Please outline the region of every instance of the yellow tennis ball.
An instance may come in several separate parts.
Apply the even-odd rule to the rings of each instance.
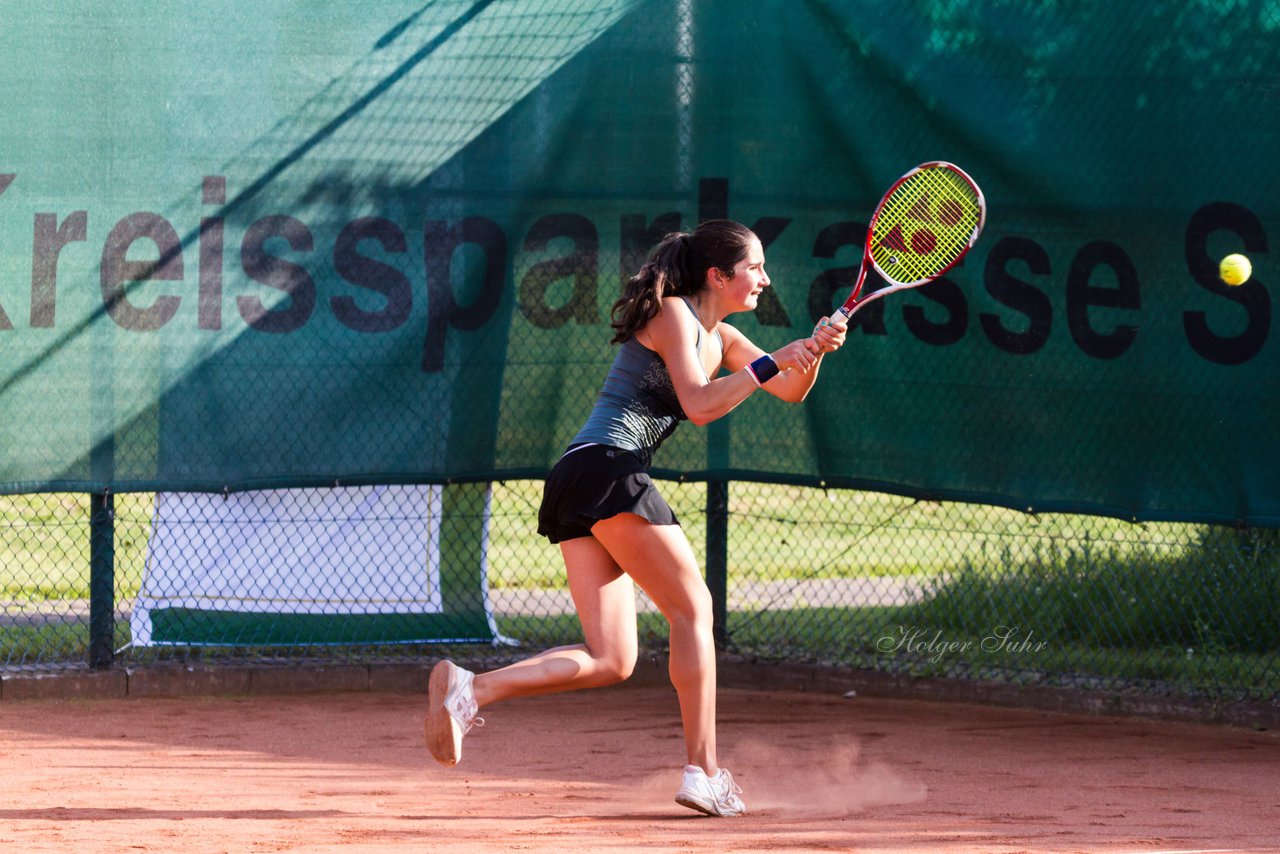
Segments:
[[[1251,263],[1246,256],[1239,254],[1231,254],[1222,259],[1219,270],[1220,277],[1227,285],[1236,286],[1242,284],[1251,277]]]

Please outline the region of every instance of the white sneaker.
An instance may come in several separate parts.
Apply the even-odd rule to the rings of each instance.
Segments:
[[[731,775],[727,769],[721,768],[714,777],[709,777],[702,768],[688,764],[684,770],[683,780],[674,800],[681,805],[712,816],[731,817],[746,814],[746,806],[739,796],[743,790],[735,784]]]
[[[446,660],[438,663],[433,667],[429,682],[428,708],[425,723],[425,735],[426,745],[436,760],[445,766],[454,766],[461,759],[462,738],[475,726],[482,726],[485,721],[477,716],[478,708],[472,686],[474,674]]]

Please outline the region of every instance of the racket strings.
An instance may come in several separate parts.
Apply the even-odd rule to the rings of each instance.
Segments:
[[[981,204],[975,189],[962,177],[946,166],[933,166],[920,169],[903,180],[885,199],[876,217],[871,238],[871,255],[878,271],[885,279],[897,283],[921,281],[937,275],[951,265],[973,243],[981,221]]]

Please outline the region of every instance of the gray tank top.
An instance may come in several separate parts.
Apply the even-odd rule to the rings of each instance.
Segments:
[[[657,447],[675,430],[679,421],[687,418],[680,405],[667,369],[660,356],[631,337],[622,344],[589,417],[570,445],[593,443],[635,451],[648,466]],[[701,347],[705,331],[699,321],[695,347]],[[682,299],[690,311],[696,313],[687,299]],[[716,337],[723,349],[723,344],[717,331]]]

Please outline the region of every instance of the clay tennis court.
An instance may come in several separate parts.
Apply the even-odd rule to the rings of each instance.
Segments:
[[[0,704],[0,847],[24,851],[575,851],[1158,852],[1280,851],[1280,794],[1275,785],[1280,749],[1277,732],[1217,726],[819,693],[724,689],[721,694],[721,755],[743,786],[751,814],[740,819],[706,819],[671,802],[683,758],[675,695],[655,678],[614,688],[516,701],[484,710],[487,724],[467,738],[462,766],[448,770],[435,765],[421,745],[422,696],[403,692],[9,701]]]

